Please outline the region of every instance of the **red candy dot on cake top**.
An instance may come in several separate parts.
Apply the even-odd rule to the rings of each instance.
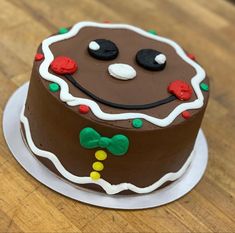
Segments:
[[[64,56],[57,56],[52,62],[50,66],[50,67],[55,73],[60,74],[73,74],[78,68],[78,67],[75,61],[68,57]]]
[[[185,82],[181,80],[176,80],[172,82],[171,82],[168,87],[168,91],[173,94],[180,100],[189,100],[191,98],[193,91],[190,85],[189,85]]]
[[[190,59],[195,60],[196,60],[196,59],[195,55],[188,53],[187,55]]]
[[[182,112],[182,117],[186,119],[189,119],[191,116],[190,112],[186,111]]]
[[[84,114],[88,113],[90,109],[89,106],[85,105],[80,105],[79,108],[79,112],[83,114]]]
[[[107,24],[112,22],[108,20],[104,20],[103,23],[107,23]]]
[[[35,61],[39,61],[43,59],[44,59],[44,55],[40,53],[37,53],[35,56]]]

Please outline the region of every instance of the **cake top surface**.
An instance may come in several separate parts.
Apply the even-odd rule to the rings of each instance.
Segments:
[[[105,24],[90,22],[81,22],[76,24],[66,33],[52,36],[44,40],[40,49],[44,55],[45,59],[38,64],[41,77],[45,80],[58,84],[60,88],[59,93],[51,93],[73,109],[78,106],[87,106],[91,111],[83,116],[119,127],[132,128],[140,125],[144,129],[153,129],[157,126],[164,127],[182,122],[186,119],[181,116],[191,110],[191,115],[195,114],[203,105],[205,97],[200,87],[201,82],[205,79],[205,73],[201,66],[187,56],[183,49],[175,42],[163,37],[149,33],[136,27],[124,24]],[[133,124],[134,120],[137,124]]]

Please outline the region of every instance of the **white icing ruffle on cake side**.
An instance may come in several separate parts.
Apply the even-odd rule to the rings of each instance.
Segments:
[[[87,184],[92,183],[96,184],[100,186],[104,189],[107,194],[116,194],[122,191],[126,190],[130,190],[136,193],[142,194],[151,192],[158,188],[163,184],[168,181],[173,181],[181,177],[184,173],[190,164],[193,158],[194,154],[194,149],[191,153],[184,165],[177,172],[167,173],[160,179],[151,185],[146,187],[138,187],[133,184],[129,183],[122,183],[115,185],[111,184],[102,178],[96,181],[93,180],[89,177],[81,177],[74,175],[65,169],[59,160],[56,155],[51,152],[39,149],[34,143],[31,135],[30,128],[28,120],[24,115],[25,106],[23,108],[21,114],[20,119],[24,126],[25,134],[28,145],[31,150],[35,155],[49,159],[54,165],[60,174],[65,178],[72,182],[79,184]]]
[[[157,35],[153,35],[139,28],[130,25],[122,24],[107,24],[91,22],[81,22],[74,25],[69,32],[53,36],[46,39],[42,42],[42,50],[44,54],[45,58],[41,64],[39,68],[39,72],[42,77],[46,80],[57,83],[60,87],[60,97],[61,101],[66,102],[70,106],[75,106],[83,104],[89,106],[91,110],[97,118],[104,120],[110,121],[117,120],[126,120],[130,119],[141,118],[146,120],[158,126],[163,127],[170,125],[178,115],[179,115],[184,111],[191,109],[197,109],[203,107],[204,98],[202,93],[200,89],[200,83],[206,76],[205,72],[201,66],[188,57],[180,46],[175,42],[171,40]],[[177,106],[167,117],[163,118],[157,118],[146,114],[140,113],[126,113],[114,114],[103,112],[95,101],[88,99],[76,97],[70,94],[68,85],[63,79],[53,74],[49,73],[49,67],[54,58],[54,57],[49,47],[53,43],[67,39],[68,39],[74,36],[84,27],[112,28],[113,29],[124,29],[131,30],[141,35],[167,44],[171,46],[175,49],[177,54],[186,62],[192,66],[196,71],[196,75],[191,79],[191,83],[197,97],[197,99],[191,102],[183,103]]]

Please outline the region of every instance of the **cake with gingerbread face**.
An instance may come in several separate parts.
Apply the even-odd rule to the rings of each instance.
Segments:
[[[195,153],[194,146],[208,100],[208,80],[202,67],[175,42],[171,40],[126,24],[114,24],[87,22],[79,22],[69,29],[60,30],[58,34],[45,39],[39,47],[34,62],[27,99],[21,115],[22,134],[29,148],[38,160],[59,176],[79,186],[94,190],[103,191],[109,194],[124,193],[149,193],[181,177],[191,162]]]

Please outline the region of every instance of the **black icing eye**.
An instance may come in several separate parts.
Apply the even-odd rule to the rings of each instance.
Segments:
[[[164,69],[166,64],[166,56],[160,52],[156,50],[152,49],[141,49],[143,50],[139,50],[136,55],[136,62],[141,66],[146,69],[154,71],[159,71]]]
[[[112,41],[104,39],[98,39],[94,40],[89,43],[88,50],[89,54],[93,57],[100,60],[110,60],[115,59],[118,55],[119,51],[116,45]]]

